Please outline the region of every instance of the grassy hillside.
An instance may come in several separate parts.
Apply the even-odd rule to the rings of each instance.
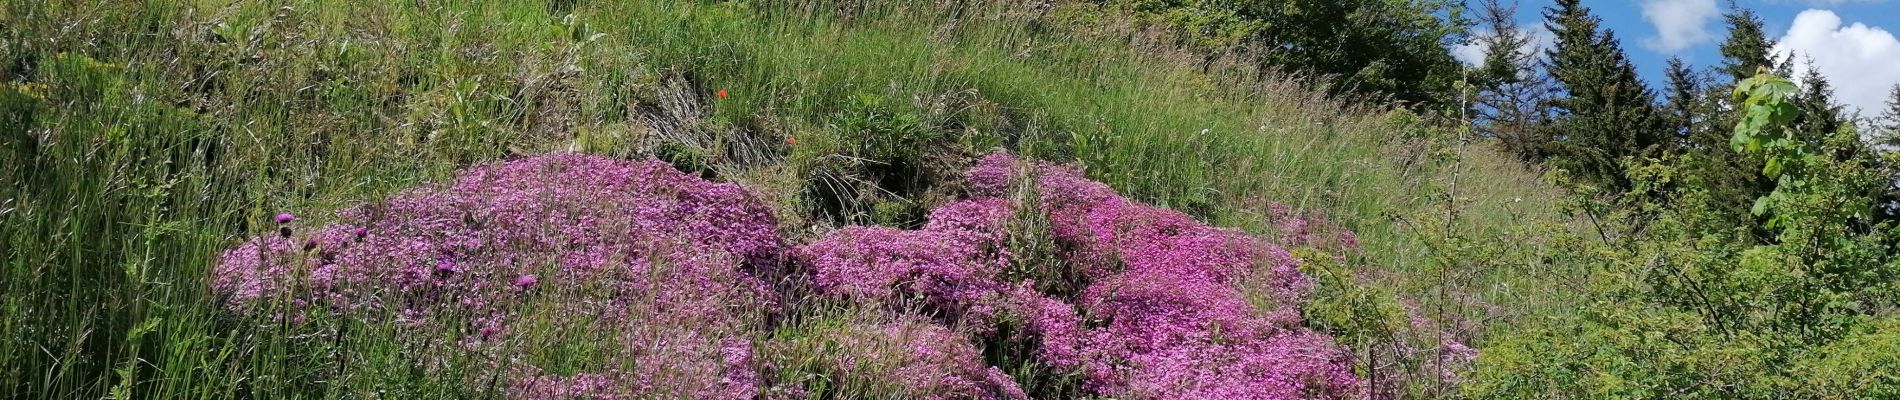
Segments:
[[[313,342],[293,325],[264,330],[225,314],[208,288],[207,272],[220,253],[245,237],[271,232],[270,215],[285,211],[313,217],[442,178],[462,167],[562,149],[635,159],[656,156],[692,172],[761,189],[792,240],[806,240],[843,224],[919,225],[925,211],[954,197],[958,173],[995,149],[1076,166],[1133,199],[1184,211],[1210,224],[1272,235],[1270,201],[1315,213],[1358,232],[1364,251],[1349,260],[1372,279],[1345,280],[1439,307],[1435,318],[1508,326],[1514,315],[1560,309],[1540,260],[1483,259],[1482,251],[1559,222],[1556,196],[1520,166],[1406,111],[1337,104],[1294,82],[1202,69],[1169,51],[1164,38],[1083,7],[977,3],[917,8],[872,2],[820,6],[803,2],[463,1],[379,3],[324,0],[276,2],[56,2],[11,0],[0,6],[0,147],[0,254],[6,254],[0,282],[0,383],[16,398],[153,397],[157,398],[338,397],[381,391],[419,397],[452,396],[462,388],[406,365],[388,332],[366,330],[345,342]],[[1513,313],[1487,313],[1478,304],[1512,304]],[[1482,344],[1483,330],[1465,333]]]

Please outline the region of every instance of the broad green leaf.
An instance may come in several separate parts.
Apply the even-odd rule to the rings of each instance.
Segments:
[[[1794,120],[1799,114],[1799,109],[1792,103],[1785,101],[1777,101],[1769,105],[1770,114],[1769,116],[1772,122],[1778,125],[1784,125]]]
[[[1761,79],[1765,81],[1751,89],[1751,97],[1767,100],[1769,99],[1780,100],[1786,99],[1798,91],[1795,85],[1791,82],[1785,79],[1771,75],[1764,74],[1750,79],[1752,80]]]

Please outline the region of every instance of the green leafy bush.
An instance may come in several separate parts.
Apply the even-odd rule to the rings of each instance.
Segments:
[[[1881,398],[1894,394],[1893,319],[1900,306],[1900,264],[1893,247],[1900,234],[1891,223],[1874,219],[1875,200],[1891,173],[1834,146],[1858,146],[1858,132],[1843,127],[1817,149],[1797,138],[1791,124],[1802,112],[1792,103],[1793,84],[1766,73],[1738,84],[1734,96],[1746,112],[1734,130],[1733,150],[1761,157],[1764,173],[1778,181],[1772,193],[1758,199],[1710,199],[1692,176],[1660,198],[1650,189],[1683,173],[1664,162],[1632,164],[1630,176],[1638,188],[1616,199],[1636,222],[1606,229],[1627,234],[1568,251],[1590,254],[1591,297],[1579,314],[1503,340],[1486,349],[1469,393],[1478,398],[1788,398]],[[1725,224],[1723,202],[1751,202],[1761,226]],[[1759,229],[1768,235],[1763,243],[1744,239]]]

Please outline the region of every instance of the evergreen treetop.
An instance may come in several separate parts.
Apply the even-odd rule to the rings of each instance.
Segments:
[[[1664,119],[1659,117],[1654,94],[1644,85],[1613,32],[1601,27],[1601,20],[1578,0],[1558,0],[1556,4],[1545,10],[1546,26],[1555,36],[1554,46],[1547,51],[1546,68],[1562,91],[1550,104],[1556,117],[1545,128],[1553,142],[1547,152],[1555,167],[1564,168],[1584,181],[1609,188],[1622,189],[1629,187],[1621,163],[1623,158],[1654,156],[1669,148],[1672,140]]]

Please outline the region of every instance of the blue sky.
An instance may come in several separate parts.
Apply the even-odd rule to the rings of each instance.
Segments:
[[[1900,81],[1900,33],[1900,0],[1738,0],[1739,5],[1755,10],[1763,20],[1770,40],[1778,43],[1778,51],[1792,52],[1815,62],[1801,66],[1817,68],[1837,87],[1837,100],[1867,109],[1866,114],[1878,113],[1889,89]],[[1728,32],[1720,14],[1727,10],[1727,0],[1586,0],[1582,2],[1602,18],[1606,27],[1613,30],[1643,75],[1655,87],[1661,83],[1667,59],[1677,55],[1700,70],[1715,66],[1722,60],[1717,48]],[[1519,21],[1526,27],[1541,29],[1543,11],[1553,0],[1520,0]]]

